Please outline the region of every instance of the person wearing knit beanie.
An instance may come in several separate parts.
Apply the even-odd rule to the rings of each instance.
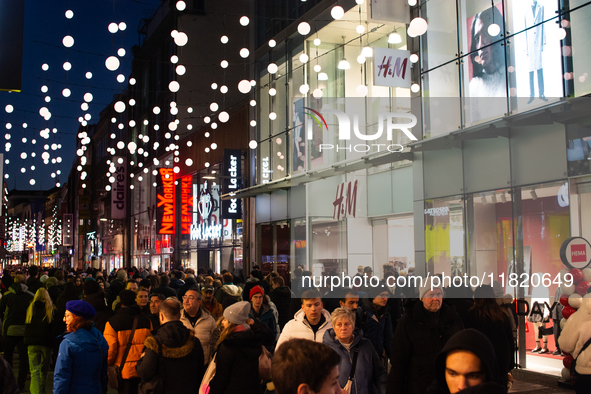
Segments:
[[[241,301],[235,303],[224,310],[223,315],[225,319],[231,323],[238,325],[246,325],[246,321],[248,317],[251,307],[249,301]]]
[[[252,300],[252,298],[255,294],[260,293],[264,298],[265,292],[264,294],[264,290],[261,286],[257,285],[251,289],[249,296],[249,300]]]

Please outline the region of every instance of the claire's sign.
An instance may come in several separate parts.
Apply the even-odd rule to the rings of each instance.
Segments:
[[[116,181],[112,184],[111,195],[111,219],[124,219],[126,216],[126,204],[127,182],[127,165],[125,157],[114,157],[114,162],[116,165],[116,171],[113,175]]]

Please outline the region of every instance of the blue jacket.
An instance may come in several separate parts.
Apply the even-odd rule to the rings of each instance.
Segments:
[[[107,382],[107,367],[108,345],[102,334],[94,326],[89,330],[82,328],[65,336],[60,346],[55,368],[53,394],[74,394],[78,393],[91,394],[102,394]]]
[[[390,352],[392,344],[393,332],[391,317],[389,310],[389,306],[386,306],[382,315],[379,319],[375,314],[370,300],[364,300],[362,304],[357,311],[356,322],[356,326],[364,331],[364,337],[370,340],[380,358],[385,350],[388,359],[390,356]]]
[[[381,362],[381,360],[369,340],[363,338],[363,331],[356,327],[353,334],[354,338],[349,352],[336,337],[333,328],[326,330],[323,339],[323,343],[329,346],[341,356],[341,361],[339,365],[339,383],[342,388],[346,386],[351,370],[353,355],[353,347],[358,346],[359,350],[353,382],[355,383],[351,388],[351,394],[382,394],[386,392],[387,381],[388,377],[387,372]]]

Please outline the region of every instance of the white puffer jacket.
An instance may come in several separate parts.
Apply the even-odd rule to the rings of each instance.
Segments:
[[[201,306],[201,315],[193,327],[190,321],[185,315],[185,311],[181,310],[181,321],[184,325],[186,327],[194,332],[195,336],[200,340],[204,353],[204,363],[208,364],[212,355],[215,345],[213,342],[212,334],[216,327],[216,322],[208,311]]]
[[[581,306],[577,311],[568,318],[558,340],[560,349],[572,355],[576,360],[576,372],[580,374],[591,375],[591,345],[581,353],[582,348],[591,337],[591,298],[583,298]]]
[[[305,317],[304,311],[300,310],[294,315],[294,319],[290,320],[284,327],[282,332],[277,342],[276,349],[284,342],[293,338],[306,339],[322,343],[323,341],[324,334],[328,329],[332,328],[331,319],[331,314],[323,308],[322,313],[325,318],[325,323],[321,325],[315,334]]]

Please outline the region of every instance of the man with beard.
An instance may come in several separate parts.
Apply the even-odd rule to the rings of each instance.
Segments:
[[[214,293],[215,289],[212,285],[206,285],[202,287],[203,307],[208,310],[216,321],[221,317],[223,313],[223,309],[222,305],[218,303],[214,297]]]

